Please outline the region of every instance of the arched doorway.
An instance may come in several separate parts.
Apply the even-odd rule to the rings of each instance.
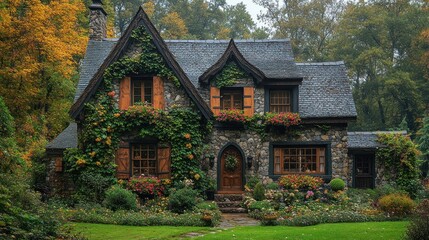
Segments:
[[[243,191],[243,159],[244,157],[237,145],[236,147],[234,143],[225,147],[222,152],[220,156],[220,167],[218,168],[219,172],[220,179],[219,186],[219,192],[223,192],[234,193]]]

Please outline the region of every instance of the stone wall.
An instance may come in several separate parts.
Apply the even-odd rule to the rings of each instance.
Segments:
[[[55,169],[55,159],[63,157],[60,155],[48,155],[45,160],[46,166],[46,181],[48,189],[48,196],[70,196],[74,191],[74,185],[72,180],[68,174],[63,171],[58,173]]]
[[[246,171],[246,175],[255,173],[264,176],[269,175],[269,146],[271,142],[301,143],[310,142],[330,142],[331,146],[331,157],[332,177],[338,177],[343,179],[349,184],[351,181],[352,160],[347,156],[347,135],[346,126],[331,126],[327,132],[322,132],[317,126],[302,126],[296,135],[286,134],[271,134],[263,141],[259,134],[255,132],[247,130],[236,130],[214,129],[209,141],[209,151],[215,155],[215,166],[209,171],[209,175],[216,179],[217,173],[217,165],[219,161],[220,151],[227,143],[237,143],[245,154],[244,159],[248,156],[253,156],[253,165],[251,169]]]
[[[102,39],[107,37],[107,25],[106,27],[107,21],[107,16],[103,11],[98,8],[93,8],[95,9],[90,9],[90,14],[89,19],[90,17],[89,32],[89,36],[91,40],[96,40],[101,41]]]

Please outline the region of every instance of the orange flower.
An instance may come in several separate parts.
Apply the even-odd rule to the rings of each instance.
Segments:
[[[186,146],[186,148],[191,149],[192,148],[192,144],[191,143],[187,143]]]
[[[112,142],[110,137],[107,137],[106,142],[106,144],[110,146]]]
[[[97,154],[95,153],[97,152],[93,151],[92,152],[88,154],[92,157],[93,157]]]
[[[121,114],[120,113],[116,113],[115,112],[114,117],[118,118]]]
[[[97,161],[96,164],[97,166],[101,166],[101,162]]]
[[[78,159],[76,162],[77,165],[82,166],[86,164],[86,160],[82,159]]]
[[[100,142],[102,139],[99,137],[98,136],[95,140],[96,142]]]
[[[193,158],[194,160],[194,155],[193,154],[189,154],[188,157],[188,159],[192,160]]]
[[[115,91],[111,91],[107,93],[108,96],[113,98],[115,95]]]
[[[184,138],[189,139],[191,138],[191,135],[189,133],[185,133],[187,134],[184,134]]]

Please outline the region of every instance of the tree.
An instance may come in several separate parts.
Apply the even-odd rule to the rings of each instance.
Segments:
[[[160,26],[160,32],[164,39],[183,39],[187,37],[188,35],[188,31],[184,21],[180,17],[178,13],[176,12],[170,12],[161,19]]]
[[[333,36],[337,21],[344,8],[343,1],[335,0],[283,0],[281,5],[278,0],[254,0],[254,2],[266,8],[266,12],[258,16],[269,25],[274,31],[274,38],[290,38],[296,59],[300,61],[316,61],[327,60],[329,55],[328,45]]]
[[[234,6],[228,6],[226,9],[226,16],[227,20],[226,25],[230,30],[229,38],[238,39],[247,39],[251,37],[251,30],[254,28],[255,24],[252,19],[249,13],[247,12],[246,7],[243,3],[239,3]]]
[[[423,124],[422,129],[421,127],[417,133],[416,144],[417,142],[418,146],[419,149],[422,153],[422,157],[423,161],[422,168],[423,177],[427,177],[429,168],[429,116],[426,116],[423,120]]]
[[[16,122],[18,138],[20,146],[30,146],[32,142],[39,141],[39,134],[42,140],[44,136],[52,137],[57,135],[64,127],[68,120],[68,110],[71,104],[79,59],[84,53],[87,32],[81,24],[81,17],[85,12],[83,3],[77,0],[57,1],[48,1],[34,0],[24,1],[14,0],[10,1],[0,0],[0,7],[0,58],[0,96],[2,96]]]
[[[415,52],[413,41],[420,32],[422,28],[428,24],[428,19],[423,12],[420,4],[404,0],[394,1],[386,1],[379,0],[367,2],[350,3],[341,17],[334,39],[331,43],[332,55],[339,59],[344,59],[348,67],[353,83],[354,98],[357,106],[358,116],[357,124],[352,128],[371,130],[393,128],[397,127],[405,116],[409,128],[412,132],[416,130],[415,120],[422,111],[422,97],[417,83],[420,76],[414,72],[418,67],[414,65],[412,57]]]

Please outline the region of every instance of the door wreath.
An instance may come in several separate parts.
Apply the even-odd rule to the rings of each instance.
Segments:
[[[232,171],[230,172],[234,171],[237,167],[238,163],[237,157],[232,155],[228,155],[225,160],[225,165],[224,165],[227,171]]]

